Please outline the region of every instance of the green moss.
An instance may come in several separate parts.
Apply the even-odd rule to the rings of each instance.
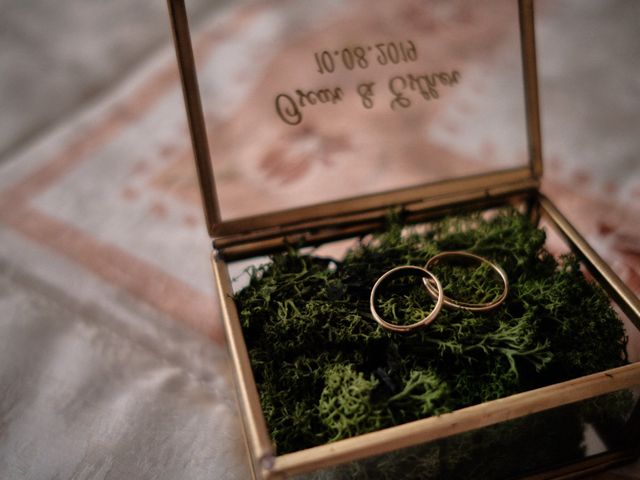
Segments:
[[[627,363],[623,327],[602,291],[582,275],[575,257],[554,258],[544,250],[545,233],[514,210],[506,209],[489,219],[479,215],[451,217],[421,228],[409,229],[393,218],[385,232],[361,242],[340,261],[300,254],[296,249],[272,257],[272,262],[250,271],[250,284],[235,295],[266,419],[279,453],[289,452],[422,418]],[[500,264],[510,278],[510,293],[504,304],[492,312],[482,313],[445,309],[429,327],[404,336],[380,328],[369,312],[369,291],[379,275],[398,265],[424,265],[429,257],[443,250],[466,250],[486,257]],[[437,273],[448,295],[479,303],[498,296],[502,285],[486,267],[438,264]],[[416,278],[402,278],[386,286],[379,307],[385,317],[397,323],[410,323],[426,315],[434,305]]]
[[[350,364],[336,364],[326,369],[324,377],[324,388],[320,396],[318,412],[323,423],[332,434],[331,440],[335,440],[374,430],[379,426],[381,411],[371,402],[371,396],[379,382],[371,375],[368,379],[361,373],[354,370]]]

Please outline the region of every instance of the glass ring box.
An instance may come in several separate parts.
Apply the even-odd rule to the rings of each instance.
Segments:
[[[640,302],[552,203],[539,192],[542,165],[532,0],[449,1],[285,0],[238,2],[220,16],[214,29],[190,32],[184,0],[167,0],[208,229],[213,242],[212,258],[246,442],[255,478],[571,478],[638,457],[640,442]],[[376,279],[392,267],[407,265],[423,267],[433,255],[450,250],[476,253],[504,268],[510,286],[505,301],[489,312],[471,312],[445,307],[428,326],[405,334],[383,329],[371,316],[369,295]],[[431,311],[434,303],[416,277],[391,281],[372,302],[382,316],[399,323]],[[449,296],[464,295],[468,302],[485,302],[504,287],[482,266],[455,262],[435,270]]]

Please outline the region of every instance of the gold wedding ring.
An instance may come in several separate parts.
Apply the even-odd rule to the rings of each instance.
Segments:
[[[444,305],[454,308],[477,312],[488,311],[498,307],[506,299],[509,289],[508,277],[501,267],[485,258],[465,251],[446,251],[438,254],[430,258],[425,267],[427,269],[447,258],[465,258],[489,265],[500,277],[504,285],[503,291],[496,299],[490,302],[482,303],[471,303],[453,299],[445,295],[443,299]],[[422,279],[431,297],[435,299],[440,297],[441,286],[434,287],[432,281],[426,278]]]
[[[407,265],[396,267],[388,271],[379,278],[374,285],[371,291],[370,298],[370,310],[375,320],[384,328],[395,332],[404,333],[427,325],[433,321],[439,313],[443,305],[444,297],[444,292],[441,284],[437,277],[425,268]],[[434,299],[436,300],[436,304],[431,313],[421,320],[415,323],[408,325],[399,325],[390,323],[384,320],[378,313],[375,306],[376,294],[380,286],[391,277],[395,275],[400,276],[416,274],[417,272],[427,284],[433,288],[431,282],[435,283]]]

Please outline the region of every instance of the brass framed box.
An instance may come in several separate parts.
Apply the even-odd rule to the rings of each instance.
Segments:
[[[458,60],[469,54],[445,27],[450,17],[419,24],[410,33],[423,32],[422,40],[391,37],[399,30],[381,28],[379,21],[393,7],[380,7],[380,16],[363,27],[347,15],[336,36],[331,11],[313,27],[328,34],[333,43],[317,45],[299,32],[306,25],[297,11],[286,9],[297,46],[288,49],[284,65],[292,65],[290,84],[272,87],[264,102],[245,114],[241,135],[234,131],[226,133],[237,143],[218,138],[217,131],[207,132],[184,0],[168,0],[189,125],[208,230],[213,242],[212,263],[215,274],[247,446],[256,478],[300,478],[318,471],[339,472],[340,466],[355,462],[373,463],[424,444],[435,444],[470,432],[560,410],[565,406],[621,390],[634,390],[634,405],[625,422],[614,434],[618,438],[599,453],[569,460],[562,464],[542,464],[530,471],[516,473],[534,478],[568,478],[603,468],[638,456],[640,443],[640,359],[634,357],[627,365],[443,414],[319,446],[280,455],[275,452],[263,414],[235,302],[229,265],[293,245],[317,245],[335,240],[355,237],[379,229],[389,209],[401,210],[407,223],[424,222],[454,211],[487,209],[505,204],[519,203],[535,222],[542,222],[566,242],[628,320],[627,328],[640,330],[640,302],[539,188],[543,169],[535,50],[533,0],[498,0],[493,4],[508,5],[508,18],[489,12],[501,22],[511,19],[516,27],[518,59],[521,63],[523,124],[526,147],[519,161],[482,170],[467,169],[464,176],[453,173],[411,181],[408,187],[397,183],[383,184],[382,188],[338,192],[337,196],[289,208],[225,217],[216,189],[208,133],[225,145],[223,155],[251,156],[253,151],[246,144],[261,144],[253,128],[266,120],[279,123],[278,135],[284,130],[313,136],[304,125],[309,117],[312,124],[329,110],[316,114],[309,107],[321,102],[338,109],[347,99],[347,87],[342,86],[358,73],[358,59],[363,65],[378,59],[366,81],[357,85],[358,95],[352,95],[368,112],[367,94],[373,95],[372,85],[389,78],[388,64],[403,64],[389,83],[391,106],[384,112],[375,105],[376,121],[397,122],[410,100],[399,92],[404,89],[427,100],[437,100],[444,90],[460,81],[460,72],[452,67],[448,57],[438,56],[426,47],[440,27],[441,37],[452,44],[446,52]],[[320,127],[333,134],[349,125],[364,130],[375,128],[360,116],[349,118],[353,105],[336,115]],[[427,68],[415,58],[425,50],[444,65],[428,66],[438,73],[426,80],[406,73],[408,67]],[[445,3],[432,0],[423,4],[407,1],[404,20],[415,25],[415,8],[451,10]],[[477,28],[463,40],[468,44],[488,45],[495,38],[486,28]],[[327,74],[341,67],[340,87],[326,85]],[[314,90],[295,89],[295,83],[315,79]],[[308,58],[307,74],[299,73],[300,58]],[[272,70],[282,70],[283,64],[271,57]],[[366,43],[376,35],[383,37],[383,43]],[[431,117],[411,116],[414,125]],[[509,136],[502,131],[493,131],[497,139]],[[497,83],[496,91],[503,92],[506,84]],[[439,82],[439,90],[428,90],[430,80],[432,87]],[[407,155],[416,155],[414,150],[406,149]],[[474,23],[465,18],[460,24]]]

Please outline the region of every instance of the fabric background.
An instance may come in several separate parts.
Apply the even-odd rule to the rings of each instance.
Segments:
[[[174,55],[169,45],[107,95],[18,152],[0,169],[0,478],[50,479],[197,478],[246,479],[248,473],[209,263],[210,243],[204,227]],[[617,9],[608,9],[605,2],[540,2],[538,37],[546,170],[543,188],[633,290],[640,293],[640,136],[639,5],[630,1]],[[196,54],[202,61],[217,53],[232,35],[251,35],[250,16],[261,12],[234,7],[203,21],[193,40]],[[605,474],[601,478],[640,478],[638,462]],[[255,175],[288,174],[268,163]],[[237,198],[253,202],[252,191],[239,192]]]

